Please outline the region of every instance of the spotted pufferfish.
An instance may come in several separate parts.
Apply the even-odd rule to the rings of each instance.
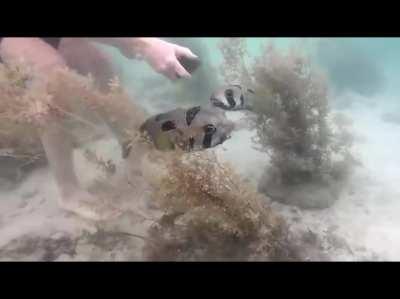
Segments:
[[[218,89],[211,95],[209,103],[203,106],[197,106],[187,109],[179,108],[153,116],[146,120],[141,126],[140,131],[148,136],[151,141],[158,150],[173,150],[178,148],[184,151],[199,151],[217,146],[223,143],[231,137],[231,133],[235,128],[235,123],[228,119],[226,115],[226,111],[252,110],[251,101],[253,91],[238,85],[227,85]]]

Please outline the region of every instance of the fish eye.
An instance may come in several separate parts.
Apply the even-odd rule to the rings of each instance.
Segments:
[[[225,96],[227,101],[228,101],[230,108],[234,108],[236,105],[236,103],[234,97],[234,93],[232,89],[229,89],[225,90]]]
[[[228,97],[232,97],[233,95],[233,90],[231,89],[227,89],[225,92],[225,96]]]
[[[206,124],[208,125],[204,126],[204,131],[206,134],[210,134],[215,132],[217,130],[215,126],[211,124]]]

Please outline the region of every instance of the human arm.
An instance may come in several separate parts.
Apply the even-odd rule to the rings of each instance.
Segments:
[[[192,53],[190,49],[168,42],[158,38],[139,38],[85,38],[88,40],[111,46],[118,48],[125,57],[132,59],[143,59],[157,72],[162,74],[173,80],[183,77],[190,78],[191,76],[179,62],[179,58],[184,57],[191,59],[197,59],[196,55]]]

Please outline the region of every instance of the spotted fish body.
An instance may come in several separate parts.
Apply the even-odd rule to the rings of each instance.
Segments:
[[[158,150],[172,150],[178,147],[183,150],[188,151],[197,151],[216,146],[222,143],[229,138],[234,128],[234,124],[224,117],[223,113],[215,109],[210,109],[210,107],[203,107],[198,106],[187,109],[179,108],[165,113],[159,114],[148,119],[141,127],[141,132],[146,132]]]
[[[233,111],[248,109],[247,97],[244,96],[249,92],[244,93],[242,87],[235,85],[229,85],[219,89],[211,96],[209,104],[204,106],[196,106],[188,109],[178,108],[165,113],[158,114],[148,119],[141,127],[141,131],[147,134],[158,150],[172,150],[179,148],[185,151],[198,151],[217,146],[229,139],[231,134],[235,127],[234,123],[227,118],[225,112],[230,110]]]

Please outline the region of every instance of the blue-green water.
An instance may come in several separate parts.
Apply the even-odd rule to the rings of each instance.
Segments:
[[[285,51],[291,47],[298,47],[311,56],[313,62],[320,66],[322,70],[330,75],[332,88],[344,89],[349,91],[353,91],[363,96],[373,97],[380,102],[388,102],[388,104],[398,104],[396,99],[399,92],[400,78],[399,74],[400,64],[398,57],[400,50],[400,38],[394,38],[272,38],[247,38],[246,43],[250,61],[260,55],[264,46],[272,42],[280,51]],[[115,49],[106,49],[114,54],[114,63],[118,70],[127,89],[142,97],[146,93],[147,83],[156,82],[157,86],[164,85],[171,89],[180,88],[184,83],[172,83],[151,70],[149,66],[142,62],[129,60],[123,57]],[[222,56],[218,46],[222,38],[181,38],[168,40],[177,41],[184,45],[196,45],[192,51],[199,55],[203,62],[204,72],[219,76],[219,68],[222,62]],[[196,53],[197,47],[201,47],[201,53]]]

